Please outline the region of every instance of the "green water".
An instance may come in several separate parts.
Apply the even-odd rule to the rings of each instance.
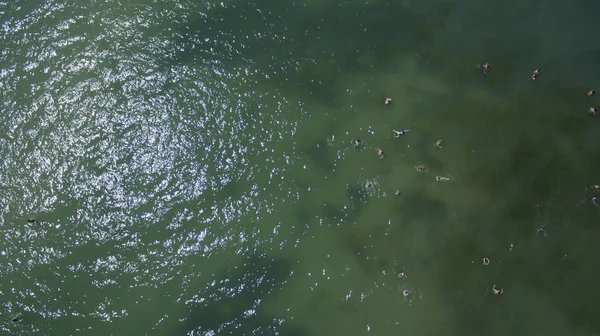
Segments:
[[[585,91],[600,87],[600,45],[597,1],[492,0],[305,1],[102,1],[26,0],[0,3],[0,158],[0,229],[4,238],[0,241],[0,327],[5,335],[500,335],[600,335],[598,300],[600,209],[590,202],[593,184],[600,184],[600,121],[586,113],[590,106],[600,107],[600,95],[588,99]],[[392,138],[392,129],[410,129],[403,138]],[[486,61],[493,67],[487,74],[476,66]],[[543,70],[535,83],[529,78],[536,68]],[[379,160],[376,148],[383,148],[386,158]],[[363,140],[360,149],[351,145],[355,138]],[[435,176],[450,177],[448,182],[436,182]],[[505,292],[493,296],[493,284]],[[416,172],[416,165],[425,165],[427,172]]]

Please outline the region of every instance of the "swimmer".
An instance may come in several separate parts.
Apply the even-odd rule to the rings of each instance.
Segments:
[[[418,172],[426,172],[426,168],[423,165],[419,165],[415,167],[415,170]]]
[[[30,223],[35,223],[36,221],[36,219],[34,218],[31,218],[27,219],[27,222]]]
[[[384,153],[382,149],[380,148],[377,149],[377,155],[381,158],[379,159],[383,159],[384,157]]]
[[[360,146],[361,142],[359,139],[355,139],[353,143],[354,147],[358,148]]]
[[[488,266],[490,262],[489,258],[485,257],[483,259],[483,265],[487,266],[487,264]]]
[[[440,140],[437,140],[435,145],[437,148],[442,149],[442,139],[438,139]]]
[[[370,181],[367,181],[365,184],[365,188],[368,189],[370,189],[374,187],[374,183]]]
[[[540,73],[541,70],[540,69],[536,69],[533,73],[531,77],[533,81],[535,81]]]
[[[483,71],[486,72],[490,70],[491,68],[490,64],[488,63],[484,63],[482,66]]]
[[[385,99],[385,104],[387,105],[391,104],[392,100],[392,98],[389,98],[389,97]]]
[[[394,194],[396,195],[394,196],[398,196],[402,193],[401,192],[400,190],[395,190]]]
[[[439,182],[445,182],[450,180],[450,178],[446,177],[436,176],[436,181]]]
[[[493,286],[492,290],[494,295],[498,295],[503,294],[503,289],[498,290],[496,287],[496,285],[493,285]]]
[[[596,191],[600,191],[600,185],[594,185],[592,186]]]
[[[590,200],[595,207],[600,210],[600,204],[599,206],[597,197],[593,196],[589,198],[591,199]]]
[[[595,91],[594,90],[590,90],[587,92],[587,96],[590,97],[592,97],[595,93]]]
[[[408,290],[404,290],[403,293],[404,297],[408,297],[409,295],[409,291]]]
[[[546,233],[546,229],[545,225],[543,225],[539,227],[537,231],[545,234]]]
[[[400,272],[398,275],[399,278],[404,278],[405,276],[405,272]]]
[[[393,130],[394,136],[393,134],[394,138],[399,138],[399,137],[404,135],[411,130]]]
[[[593,107],[590,107],[588,111],[589,114],[592,115],[597,115],[597,109]]]

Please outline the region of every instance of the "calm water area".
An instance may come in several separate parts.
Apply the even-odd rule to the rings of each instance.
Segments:
[[[1,335],[279,335],[283,336],[376,335],[513,336],[600,335],[600,267],[600,205],[590,201],[600,180],[600,119],[587,113],[590,107],[600,108],[600,94],[588,98],[586,91],[600,88],[600,2],[591,0],[335,0],[11,0],[0,1],[0,325]],[[411,130],[396,139],[391,130]],[[536,82],[530,78],[536,68],[542,69]]]

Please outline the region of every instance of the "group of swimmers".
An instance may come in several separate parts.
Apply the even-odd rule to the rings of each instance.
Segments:
[[[411,130],[392,130],[392,134],[394,138],[399,138],[407,134]],[[415,167],[416,172],[426,172],[427,170],[424,165],[420,164]],[[382,148],[378,148],[376,149],[378,157],[382,159],[386,156]],[[436,176],[435,178],[437,182],[444,182],[450,180],[450,178],[441,176]],[[375,187],[375,184],[371,181],[367,181],[365,184],[365,188],[370,189]],[[440,149],[442,149],[443,141],[442,139],[438,139],[435,143],[435,146]],[[357,148],[361,146],[361,140],[356,138],[353,142],[353,146]],[[492,288],[494,294],[502,294],[503,290],[502,289],[498,290],[494,284],[493,290]],[[387,106],[392,103],[392,98],[387,97],[384,102]],[[399,272],[398,277],[402,279],[406,277],[405,272]],[[410,293],[407,289],[402,291],[404,297],[408,297]],[[484,263],[485,265],[489,264],[489,259],[484,258]],[[400,195],[400,191],[396,189],[395,194],[396,196]],[[489,65],[487,65],[487,69],[489,69]],[[484,64],[484,70],[486,67]]]
[[[392,134],[394,138],[399,138],[407,134],[411,130],[392,130]],[[489,63],[485,63],[476,67],[480,67],[485,74],[491,70],[491,66]],[[534,70],[531,76],[531,80],[535,82],[538,78],[541,72],[539,68]],[[494,283],[492,289],[492,293],[495,295],[503,294],[503,288],[498,289]],[[376,151],[380,159],[386,157],[382,148],[377,148]],[[426,168],[422,165],[415,166],[416,172],[427,172]],[[589,107],[588,113],[593,116],[597,115],[597,109],[593,107]],[[436,182],[450,181],[447,177],[436,176]],[[442,148],[442,138],[436,141],[435,146],[440,149]],[[384,101],[384,105],[389,105],[393,102],[392,98],[388,97]],[[590,98],[595,95],[595,90],[590,90],[585,93]],[[355,147],[360,147],[361,143],[360,139],[355,139],[353,143]],[[374,187],[374,183],[368,181],[365,185],[367,189]],[[483,265],[487,266],[490,262],[489,258],[485,257],[483,259]],[[546,232],[545,226],[541,226],[537,231],[544,233]],[[600,185],[593,185],[594,191],[600,191]],[[402,292],[405,297],[409,296],[409,290],[405,290]],[[401,278],[405,278],[406,274],[402,272],[397,275]],[[597,202],[597,198],[592,196],[591,200],[595,205]],[[400,191],[396,191],[396,195],[400,195]]]
[[[392,134],[394,138],[399,138],[407,134],[411,130],[392,130]],[[382,148],[378,148],[376,149],[378,157],[382,159],[386,156]],[[447,177],[437,176],[435,178],[437,182],[444,182],[451,180]],[[414,168],[418,172],[427,172],[426,168],[422,165],[419,165]],[[443,139],[438,139],[435,144],[436,148],[442,149]],[[356,138],[353,142],[353,146],[357,148],[361,146],[361,140]],[[391,104],[392,98],[387,97],[384,102],[387,105]],[[367,182],[365,186],[368,188],[373,187],[373,182]],[[400,194],[397,190],[396,195]]]

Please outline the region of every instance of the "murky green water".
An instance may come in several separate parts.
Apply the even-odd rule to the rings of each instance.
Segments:
[[[597,40],[599,4],[593,1],[478,1],[474,0],[326,1],[99,1],[29,0],[0,3],[0,158],[0,222],[3,238],[0,242],[0,328],[8,335],[600,335],[598,300],[600,209],[589,201],[600,181],[600,121],[585,113],[591,105],[600,108],[600,95],[588,99],[586,90],[600,87],[600,44]],[[392,138],[392,129],[410,129],[403,138]],[[486,75],[475,65],[489,62],[493,68]],[[535,83],[529,78],[536,67],[543,70]],[[376,148],[383,148],[386,158],[379,160]],[[360,149],[351,145],[355,138],[363,140]],[[436,182],[435,176],[450,177],[448,182]],[[493,295],[493,284],[505,292]]]

